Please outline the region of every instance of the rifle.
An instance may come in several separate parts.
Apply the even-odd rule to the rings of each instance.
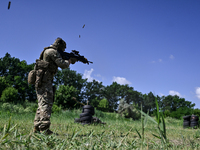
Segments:
[[[71,53],[60,51],[62,50],[58,50],[58,51],[61,55],[63,59],[68,60],[71,58],[76,58],[77,60],[78,61],[79,61],[85,64],[87,63],[89,66],[89,63],[94,63],[92,62],[87,60],[87,58],[84,58],[86,57],[80,55],[79,52],[79,51],[74,50],[73,49]]]

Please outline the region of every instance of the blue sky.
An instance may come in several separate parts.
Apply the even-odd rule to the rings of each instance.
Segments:
[[[9,10],[7,9],[9,0],[0,0],[0,42],[1,48],[0,53],[0,57],[4,57],[7,51],[13,57],[19,58],[21,60],[26,60],[28,64],[33,63],[39,56],[43,48],[52,44],[57,37],[63,38],[67,42],[67,47],[66,51],[77,50],[89,60],[95,62],[90,65],[86,65],[79,62],[69,68],[81,74],[90,81],[94,79],[103,82],[103,85],[110,85],[114,80],[120,84],[128,84],[136,90],[143,93],[147,93],[152,92],[156,95],[177,95],[196,104],[195,108],[200,108],[200,72],[199,68],[200,62],[199,56],[200,56],[200,0],[100,0],[47,0],[49,1],[34,0],[30,1],[26,0],[11,0],[11,5]],[[85,24],[84,28],[81,27]]]

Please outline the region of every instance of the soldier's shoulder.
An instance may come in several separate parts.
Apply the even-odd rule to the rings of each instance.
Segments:
[[[45,54],[49,56],[53,56],[58,57],[59,55],[58,51],[55,49],[50,47],[48,48],[44,51]]]

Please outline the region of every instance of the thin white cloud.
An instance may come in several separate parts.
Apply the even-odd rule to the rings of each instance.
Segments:
[[[98,81],[99,83],[100,81],[92,77],[92,74],[94,70],[92,67],[91,70],[85,70],[83,75],[83,79],[87,79],[88,82],[92,82],[94,80]],[[98,73],[98,77],[101,77],[100,73],[99,75]]]
[[[122,85],[123,84],[130,84],[132,83],[125,78],[123,77],[115,77],[114,75],[112,82],[117,82],[117,83]]]
[[[94,76],[102,80],[106,80],[105,79],[102,75],[98,74],[94,74]]]
[[[199,100],[200,98],[200,87],[197,87],[195,92],[196,94],[196,96]]]
[[[83,76],[84,80],[85,79],[87,78],[89,82],[92,82],[94,78],[92,77],[91,76],[91,75],[94,70],[92,67],[91,70],[85,70]]]
[[[169,95],[173,95],[172,96],[176,95],[180,97],[181,97],[181,94],[180,93],[176,91],[170,90],[169,93]]]
[[[159,93],[159,94],[161,97],[165,95],[163,93]]]
[[[158,63],[159,62],[160,62],[164,61],[162,59],[158,59]],[[156,63],[157,61],[151,61],[151,63]]]
[[[176,58],[172,55],[171,54],[169,58],[171,59],[173,59]]]
[[[96,77],[103,77],[99,74],[95,74]]]

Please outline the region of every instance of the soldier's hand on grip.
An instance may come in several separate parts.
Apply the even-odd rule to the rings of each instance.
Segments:
[[[76,58],[71,58],[69,59],[73,65],[74,64],[78,61],[77,60]]]

